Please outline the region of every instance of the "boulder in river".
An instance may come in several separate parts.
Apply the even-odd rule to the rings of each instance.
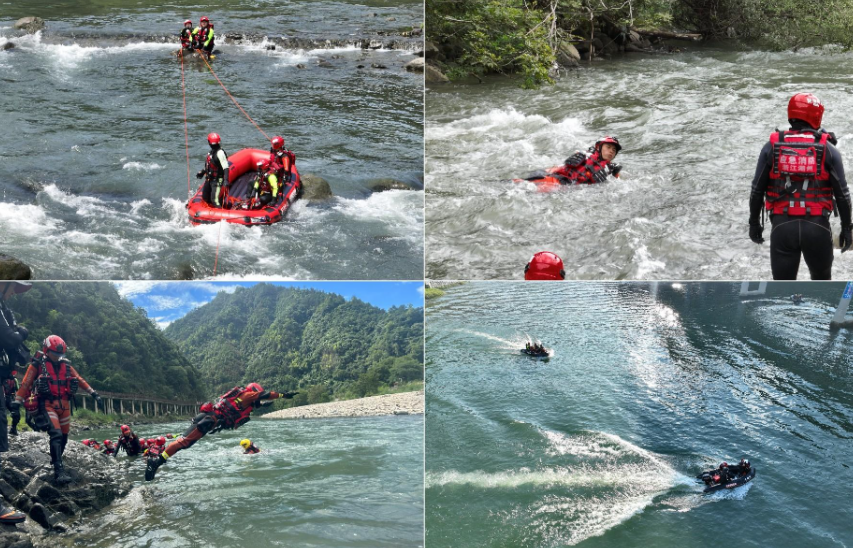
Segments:
[[[556,60],[561,66],[572,67],[577,66],[581,58],[581,56],[575,46],[567,42],[562,42],[558,47],[556,53]]]
[[[25,17],[17,20],[14,24],[13,28],[19,30],[23,30],[29,33],[34,33],[45,28],[45,24],[44,20],[38,17]]]
[[[301,175],[301,179],[303,187],[302,199],[311,200],[327,200],[332,198],[333,196],[329,183],[324,179],[314,174],[307,174]]]
[[[414,190],[413,186],[399,180],[391,178],[381,178],[379,179],[375,179],[368,181],[367,186],[373,192],[381,192],[389,190]]]
[[[433,42],[426,40],[424,43],[424,47],[423,51],[425,59],[436,59],[439,55],[439,50]]]
[[[32,271],[30,267],[16,258],[0,253],[0,280],[27,280],[32,279]]]
[[[444,83],[449,82],[449,80],[439,69],[432,65],[426,64],[424,69],[425,75],[425,81],[427,84]]]
[[[3,44],[2,49],[4,51],[12,49],[16,46],[15,45],[13,42],[7,42]]]
[[[417,57],[409,62],[405,65],[405,69],[410,72],[422,73],[424,72],[425,60],[421,57]]]

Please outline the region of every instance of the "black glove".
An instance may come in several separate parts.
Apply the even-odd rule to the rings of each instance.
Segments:
[[[842,253],[848,251],[853,243],[853,225],[847,225],[846,227],[842,225],[841,232],[839,239],[839,244]]]
[[[565,165],[570,166],[576,166],[580,165],[586,161],[586,155],[580,151],[576,151],[574,154],[565,160]]]
[[[594,173],[593,174],[592,179],[597,183],[602,183],[606,181],[608,175],[607,170],[603,169],[602,169]]]
[[[205,171],[203,170],[199,170],[201,171],[197,172],[196,177],[198,179],[200,179],[204,177]]]
[[[299,391],[295,391],[293,392],[285,392],[281,393],[283,398],[288,399],[292,398],[296,395],[300,393]]]
[[[757,222],[750,221],[749,226],[749,236],[752,241],[757,244],[761,244],[765,241],[762,236],[763,231],[763,227]]]
[[[98,404],[102,404],[102,399],[100,395],[95,391],[94,390],[91,394],[91,396]]]
[[[618,177],[622,169],[622,166],[617,164],[611,163],[610,166],[611,170],[611,174],[615,177]]]

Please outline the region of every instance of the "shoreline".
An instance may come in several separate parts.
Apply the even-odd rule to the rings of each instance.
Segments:
[[[424,414],[424,390],[399,393],[349,400],[345,400],[294,407],[276,411],[262,415],[258,419],[282,419],[347,418],[396,415],[407,415]]]

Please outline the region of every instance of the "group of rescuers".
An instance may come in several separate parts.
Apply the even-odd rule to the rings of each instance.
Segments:
[[[33,357],[24,342],[30,337],[27,328],[18,324],[6,301],[10,297],[28,291],[32,285],[24,282],[0,282],[0,381],[3,386],[3,403],[0,407],[0,454],[9,450],[9,434],[17,437],[22,406],[26,412],[26,423],[35,431],[47,431],[55,484],[62,485],[76,481],[63,465],[63,455],[68,442],[72,408],[75,394],[82,390],[101,404],[101,397],[74,368],[66,356],[67,344],[60,336],[53,334],[45,338]],[[86,446],[115,456],[122,449],[130,456],[144,454],[146,458],[145,480],[152,481],[159,467],[177,452],[190,447],[206,435],[225,429],[237,429],[248,421],[253,410],[272,404],[271,400],[294,397],[299,392],[276,392],[267,390],[253,381],[245,386],[236,386],[219,397],[216,402],[207,402],[202,405],[189,428],[167,445],[166,440],[175,436],[169,435],[143,441],[126,425],[122,425],[116,445],[107,439],[102,446],[93,440],[86,440]],[[4,505],[0,497],[0,525],[24,522],[25,515]],[[241,443],[245,453],[256,453],[260,450],[246,438]],[[22,381],[18,385],[15,372],[18,365],[27,367]],[[6,410],[12,413],[12,425],[7,431]]]
[[[852,204],[835,135],[821,127],[824,108],[818,98],[809,93],[798,93],[789,99],[787,111],[790,128],[774,131],[761,151],[752,182],[749,203],[749,238],[756,244],[763,244],[764,216],[769,215],[771,225],[770,244],[770,261],[774,280],[795,280],[803,257],[813,280],[829,280],[834,256],[830,217],[834,214],[840,217],[841,227],[839,245],[842,253],[848,251],[853,243]],[[549,175],[568,185],[601,183],[610,175],[618,177],[622,168],[612,162],[622,147],[616,138],[608,136],[601,139],[586,152],[577,152],[566,160],[565,165],[547,171]],[[562,259],[553,252],[543,251],[535,254],[525,267],[525,280],[565,280],[566,274]]]

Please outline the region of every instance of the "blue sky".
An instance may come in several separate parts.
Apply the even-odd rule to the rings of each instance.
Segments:
[[[341,295],[348,299],[355,297],[381,308],[387,309],[393,306],[410,304],[418,307],[423,306],[423,282],[178,282],[169,282],[127,281],[129,282],[113,282],[119,293],[137,306],[145,309],[150,317],[162,329],[188,312],[211,301],[219,291],[234,292],[237,287],[250,287],[260,283],[269,283],[273,285],[287,287],[310,288]]]

